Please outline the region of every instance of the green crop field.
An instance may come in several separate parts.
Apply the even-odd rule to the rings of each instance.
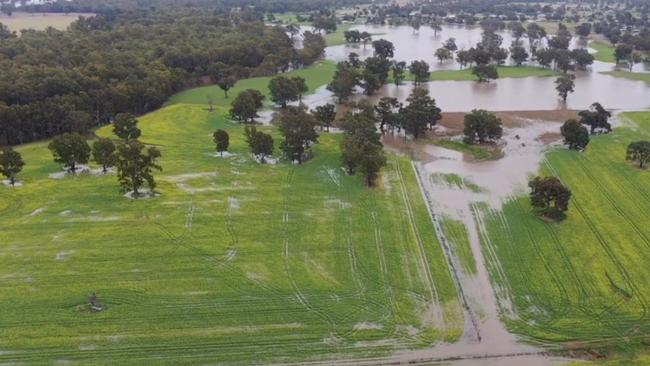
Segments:
[[[630,141],[650,138],[650,113],[627,113],[630,122],[608,135],[595,136],[584,154],[559,148],[548,153],[541,169],[543,175],[557,175],[573,192],[568,217],[560,223],[547,222],[534,215],[526,195],[514,198],[504,206],[502,211],[486,211],[487,235],[483,243],[494,281],[509,289],[518,318],[506,320],[511,329],[540,342],[576,342],[587,345],[617,345],[628,351],[647,341],[647,335],[650,331],[649,305],[650,297],[650,225],[650,171],[639,169],[625,161],[625,149]]]
[[[322,134],[313,159],[300,166],[286,164],[260,165],[248,156],[241,127],[224,119],[225,107],[209,114],[202,105],[174,104],[140,118],[143,142],[160,147],[164,172],[157,174],[159,197],[132,201],[120,195],[115,175],[49,178],[48,174],[60,171],[43,142],[18,147],[27,164],[21,176],[25,186],[14,188],[0,187],[0,363],[50,364],[72,362],[99,364],[188,364],[304,361],[325,358],[379,356],[398,350],[426,347],[436,342],[458,340],[463,326],[462,312],[450,274],[409,160],[392,154],[376,189],[366,189],[361,178],[346,176],[340,168],[339,135]],[[215,157],[211,134],[217,127],[229,130],[233,157]],[[96,313],[88,311],[88,297],[95,292],[106,309]],[[101,136],[111,136],[108,126],[96,132]],[[277,136],[275,128],[261,127]]]
[[[229,106],[236,95],[241,91],[247,89],[255,89],[260,91],[267,96],[267,103],[269,93],[268,88],[268,84],[272,77],[257,77],[238,81],[235,85],[229,92],[229,98],[226,99],[224,93],[219,87],[215,85],[193,88],[176,94],[170,98],[170,103],[200,104],[204,105],[208,103],[209,98],[213,98],[215,102],[215,106]],[[317,63],[309,67],[289,72],[283,75],[290,77],[295,76],[300,76],[306,79],[309,89],[308,93],[312,93],[318,88],[330,82],[334,74],[336,67],[334,62],[325,60]]]

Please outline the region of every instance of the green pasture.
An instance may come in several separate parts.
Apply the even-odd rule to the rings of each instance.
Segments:
[[[313,159],[299,166],[284,163],[259,165],[247,153],[241,126],[227,121],[223,104],[212,114],[199,105],[174,104],[140,118],[143,142],[160,147],[164,172],[157,174],[159,197],[133,201],[121,196],[115,175],[97,176],[89,175],[52,179],[49,174],[60,171],[43,142],[18,147],[27,164],[20,177],[25,186],[0,190],[0,363],[41,364],[78,363],[83,364],[178,365],[215,363],[242,364],[315,360],[329,358],[384,356],[398,350],[428,347],[437,342],[458,340],[463,326],[462,313],[452,280],[409,160],[392,154],[376,189],[366,189],[361,178],[344,175],[340,163],[340,135],[322,134]],[[215,157],[211,133],[218,127],[230,132],[232,157]],[[88,296],[95,292],[106,309],[96,313],[88,311]],[[101,136],[112,136],[107,126],[96,133]],[[272,133],[280,141],[273,127],[259,127]]]
[[[631,121],[608,135],[594,136],[586,151],[582,153],[560,148],[548,152],[541,170],[542,175],[556,175],[571,189],[573,194],[567,219],[559,223],[545,221],[533,212],[526,196],[515,197],[504,205],[501,211],[489,210],[481,206],[475,208],[486,215],[483,245],[493,280],[510,292],[512,304],[517,312],[517,319],[506,319],[508,326],[516,332],[541,343],[564,342],[592,347],[616,345],[626,351],[633,351],[646,342],[650,327],[649,309],[650,283],[650,174],[647,170],[640,170],[625,160],[625,149],[630,141],[650,138],[650,113],[630,113],[623,115]]]
[[[650,73],[631,72],[627,71],[618,70],[614,71],[604,72],[605,74],[620,78],[624,78],[626,79],[639,81],[643,81],[647,83],[650,83]]]
[[[169,103],[174,104],[178,103],[195,104],[208,104],[208,100],[212,97],[215,102],[215,106],[230,106],[230,104],[239,92],[248,89],[255,89],[260,91],[267,96],[267,103],[269,94],[268,85],[272,77],[257,77],[238,81],[232,89],[228,91],[228,96],[227,100],[224,93],[217,85],[213,85],[189,89],[176,94],[170,98]],[[324,60],[306,68],[293,71],[283,74],[289,77],[294,76],[299,76],[305,78],[309,89],[308,93],[312,93],[318,88],[330,82],[334,74],[337,65],[333,61]]]
[[[597,61],[612,63],[615,63],[616,60],[614,54],[614,47],[609,44],[603,42],[597,41],[593,41],[589,43],[589,47],[597,51],[594,56]]]

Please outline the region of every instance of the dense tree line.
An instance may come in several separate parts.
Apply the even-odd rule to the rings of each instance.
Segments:
[[[125,112],[140,114],[159,107],[173,93],[183,88],[205,82],[217,83],[226,91],[233,85],[235,79],[261,75],[268,75],[313,63],[322,55],[325,43],[318,34],[307,34],[304,49],[295,49],[284,28],[267,26],[256,20],[244,22],[234,17],[209,14],[194,8],[171,8],[158,11],[132,11],[117,15],[105,15],[81,19],[71,25],[69,31],[26,31],[19,37],[10,36],[0,39],[0,112],[0,144],[18,144],[71,132],[85,133],[92,127],[112,121],[118,113]]]

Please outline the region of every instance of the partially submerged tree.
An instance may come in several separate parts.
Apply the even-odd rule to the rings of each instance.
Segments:
[[[280,133],[284,136],[284,140],[280,143],[280,148],[286,158],[290,161],[297,161],[299,164],[307,158],[311,150],[311,146],[318,142],[318,135],[315,129],[316,123],[313,117],[301,108],[290,107],[281,112],[279,129]]]
[[[124,140],[137,139],[141,136],[141,130],[137,126],[138,121],[133,114],[127,113],[119,113],[115,118],[113,125],[113,133],[120,138]]]
[[[372,44],[374,48],[374,52],[375,56],[386,59],[394,57],[394,47],[393,43],[384,39],[378,39],[380,40],[373,41]]]
[[[568,119],[561,127],[561,133],[564,138],[564,142],[570,149],[575,150],[584,150],[590,141],[589,134],[588,130],[580,123],[574,119]]]
[[[229,143],[229,136],[227,132],[225,130],[221,129],[217,129],[213,134],[213,140],[216,146],[217,153],[218,151],[222,157],[223,156],[223,152],[227,152],[228,151]]]
[[[537,176],[528,183],[531,190],[530,194],[531,204],[535,207],[542,210],[546,214],[561,214],[567,211],[571,195],[571,191],[561,183],[557,177],[550,176],[548,177],[541,177]]]
[[[258,117],[257,113],[260,108],[262,108],[265,97],[258,90],[248,89],[247,90],[241,91],[233,101],[231,105],[230,114],[234,120],[244,123],[254,123],[256,118]]]
[[[440,108],[437,107],[435,100],[430,97],[428,90],[424,89],[416,88],[410,94],[406,101],[407,105],[401,110],[400,115],[402,126],[406,132],[413,135],[416,139],[422,135],[427,128],[431,128],[442,118]]]
[[[441,63],[445,61],[453,59],[453,53],[449,49],[444,47],[439,47],[435,52],[435,57],[438,58],[439,62]]]
[[[642,140],[630,143],[627,148],[626,155],[626,160],[639,163],[639,169],[643,169],[646,164],[650,161],[650,142]]]
[[[0,149],[0,174],[6,177],[10,184],[14,186],[16,182],[17,175],[21,172],[23,167],[25,163],[22,158],[20,153],[19,153],[8,146]]]
[[[469,144],[492,142],[501,138],[503,132],[501,119],[494,114],[485,110],[479,109],[475,109],[464,116],[464,141]]]
[[[331,104],[326,104],[321,106],[318,106],[311,112],[316,122],[320,127],[322,132],[324,127],[329,133],[329,129],[333,124],[335,120],[336,114],[335,105]]]
[[[389,97],[382,97],[374,108],[379,118],[380,122],[380,130],[383,134],[387,126],[391,133],[395,128],[399,128],[399,111],[402,107],[402,105],[397,98]]]
[[[91,149],[85,139],[80,135],[75,133],[71,135],[67,133],[56,137],[52,140],[48,146],[48,148],[52,153],[55,162],[62,163],[66,167],[74,174],[78,164],[86,164],[89,160]]]
[[[273,155],[274,143],[272,136],[261,131],[257,131],[256,127],[252,126],[247,126],[245,129],[244,134],[246,138],[246,141],[249,146],[252,155],[258,158],[260,163],[266,163],[266,157]]]
[[[357,69],[352,66],[349,62],[338,62],[336,70],[333,79],[327,86],[327,90],[331,91],[338,99],[340,103],[346,100],[354,93],[354,89],[357,85],[359,81],[359,74]]]
[[[112,140],[105,138],[100,138],[94,142],[92,146],[92,157],[93,161],[102,166],[103,173],[107,172],[109,167],[113,167],[115,159],[114,152],[116,151],[116,147]]]
[[[400,85],[404,81],[405,77],[404,75],[407,67],[406,62],[402,61],[398,61],[400,62],[393,62],[391,66],[392,75],[394,84],[396,85]]]
[[[117,146],[115,154],[115,165],[117,169],[117,176],[122,192],[132,192],[131,198],[138,198],[141,194],[141,188],[146,185],[151,192],[154,192],[156,184],[153,174],[153,170],[162,171],[162,167],[157,164],[156,160],[161,157],[160,151],[156,148],[152,146],[148,147],[136,140],[131,140]]]
[[[567,98],[569,94],[574,92],[575,82],[574,84],[575,76],[571,74],[564,74],[556,79],[555,82],[556,86],[556,90],[561,99],[566,103]]]
[[[488,82],[499,77],[497,68],[495,65],[485,64],[480,64],[475,66],[472,70],[472,74],[476,76],[479,82]]]
[[[410,73],[414,76],[414,83],[416,86],[428,81],[430,77],[429,65],[426,61],[423,60],[419,61],[414,61],[410,63],[409,69]]]

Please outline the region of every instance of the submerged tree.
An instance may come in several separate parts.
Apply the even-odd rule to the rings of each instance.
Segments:
[[[415,88],[406,100],[407,104],[400,112],[400,119],[402,126],[406,132],[413,135],[416,139],[421,136],[428,127],[432,128],[442,117],[440,108],[437,107],[435,100],[430,97],[427,89]]]
[[[252,126],[247,126],[245,129],[244,134],[246,138],[246,141],[250,148],[251,154],[259,159],[259,162],[263,164],[266,163],[266,157],[273,155],[274,143],[272,136],[261,131],[257,131],[256,127]]]
[[[308,114],[301,108],[290,107],[281,112],[279,129],[280,133],[284,136],[284,140],[280,143],[280,149],[288,160],[292,161],[296,161],[300,164],[307,156],[310,153],[312,145],[318,142],[318,135],[315,129],[316,123],[312,115]]]
[[[52,153],[55,162],[61,163],[68,168],[70,172],[75,173],[78,164],[86,164],[89,160],[91,149],[85,139],[80,135],[75,133],[71,135],[67,133],[56,137],[52,140],[48,146],[48,148]]]
[[[127,113],[119,113],[115,118],[113,125],[113,133],[120,138],[124,140],[137,139],[141,136],[141,130],[137,126],[138,121],[133,114]]]
[[[448,48],[442,47],[436,50],[434,55],[439,61],[441,63],[445,61],[453,59],[453,53]]]
[[[485,110],[479,109],[475,109],[464,116],[464,141],[469,144],[491,142],[500,139],[503,131],[501,119],[494,114]]]
[[[404,75],[407,67],[406,62],[402,61],[398,61],[400,62],[393,62],[391,66],[392,75],[394,84],[396,85],[400,85],[404,81],[405,77]]]
[[[568,209],[569,202],[571,197],[571,191],[561,183],[557,177],[550,176],[548,177],[541,177],[537,176],[528,183],[531,190],[530,194],[531,204],[535,207],[542,210],[547,214],[552,213],[556,214],[566,212]],[[555,212],[549,212],[550,208]]]
[[[565,104],[569,94],[574,92],[575,82],[574,84],[575,76],[571,74],[565,74],[555,79],[556,89],[558,94]]]
[[[394,57],[394,47],[393,43],[384,39],[380,39],[372,42],[373,47],[375,56],[386,59]]]
[[[0,174],[6,177],[10,184],[13,186],[15,185],[17,176],[22,170],[25,163],[22,158],[21,154],[11,148],[12,147],[7,146],[0,150]]]
[[[414,83],[416,86],[428,81],[430,77],[429,65],[426,61],[423,60],[419,61],[414,61],[410,63],[409,69],[410,73],[414,76]]]
[[[216,146],[217,153],[218,151],[222,157],[223,156],[223,152],[227,152],[228,151],[229,143],[229,136],[227,132],[225,130],[221,129],[217,129],[213,134],[213,140]]]
[[[387,125],[391,133],[395,128],[399,128],[399,111],[402,107],[402,105],[397,98],[389,97],[382,97],[374,108],[379,118],[380,122],[380,130],[383,134]]]
[[[589,134],[588,130],[580,123],[574,119],[570,119],[565,122],[561,127],[561,133],[564,138],[564,144],[568,145],[569,149],[576,150],[584,150],[590,141]]]
[[[626,160],[639,163],[639,169],[643,169],[646,164],[650,161],[650,141],[637,141],[629,144],[627,148],[626,155]]]
[[[116,147],[112,140],[105,138],[100,138],[94,142],[92,146],[92,159],[98,164],[102,166],[103,173],[107,172],[109,167],[113,167],[115,159],[114,152],[116,151]]]
[[[161,157],[160,151],[156,148],[152,146],[148,147],[136,140],[130,140],[123,144],[118,145],[115,155],[115,165],[117,169],[117,176],[122,192],[132,192],[132,197],[137,198],[141,194],[140,190],[145,184],[152,193],[155,189],[156,185],[153,174],[153,170],[162,171],[162,167],[157,164],[156,160]]]

